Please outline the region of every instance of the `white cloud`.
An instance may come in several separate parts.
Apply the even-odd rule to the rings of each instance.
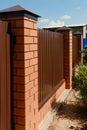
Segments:
[[[41,19],[40,22],[43,23],[48,23],[49,21],[49,19]]]
[[[61,19],[66,20],[71,19],[71,16],[67,15],[63,15],[61,18]]]
[[[56,26],[54,27],[58,26],[57,27],[59,26],[60,27],[65,25],[64,21],[60,20],[51,20],[47,18],[45,19],[46,18],[42,19],[39,21],[39,24],[40,28],[45,27],[50,27],[48,26],[52,27]]]
[[[64,26],[64,21],[57,20],[57,21],[52,20],[52,21],[49,22],[48,26]]]

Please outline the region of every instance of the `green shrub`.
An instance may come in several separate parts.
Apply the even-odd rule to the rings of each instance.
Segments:
[[[81,64],[78,66],[78,71],[76,73],[73,77],[73,86],[78,89],[80,93],[79,93],[82,100],[85,106],[86,105],[87,107],[87,65]]]
[[[81,52],[83,56],[83,59],[84,63],[87,63],[87,46],[85,46],[83,50]]]

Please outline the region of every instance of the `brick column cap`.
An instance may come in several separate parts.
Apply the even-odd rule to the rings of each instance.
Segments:
[[[59,32],[60,31],[71,31],[71,28],[65,26],[61,26],[63,27],[59,27],[59,28],[55,30]]]
[[[79,31],[78,31],[73,34],[74,35],[81,35],[83,34]]]
[[[40,17],[40,16],[30,11],[25,9],[21,6],[19,5],[15,5],[17,6],[13,6],[11,7],[6,9],[0,10],[0,18],[6,18],[13,17],[24,16],[32,19],[37,21],[38,17]]]

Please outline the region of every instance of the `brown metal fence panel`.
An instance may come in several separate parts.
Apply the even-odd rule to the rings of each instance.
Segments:
[[[53,35],[53,87],[57,87],[58,86],[58,82],[59,84],[60,82],[64,77],[64,67],[63,69],[64,65],[63,61],[64,63],[63,58],[63,35],[59,33],[53,33],[54,37]]]
[[[7,35],[7,30],[8,24],[5,22],[0,21],[0,130],[10,130],[11,128],[11,121],[10,116],[11,118],[10,111],[11,113],[10,106],[10,39],[8,33]]]
[[[63,56],[63,38],[62,34],[57,33],[48,31],[46,30],[38,30],[38,37],[39,49],[38,47],[39,51],[39,79],[38,77],[39,81],[39,106],[41,107],[55,91],[59,86],[59,83],[64,79]]]
[[[72,63],[73,67],[74,67],[79,64],[79,48],[78,37],[74,35],[73,34],[73,38],[72,49]]]

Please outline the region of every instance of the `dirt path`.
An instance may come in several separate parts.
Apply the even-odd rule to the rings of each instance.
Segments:
[[[55,113],[53,119],[53,120],[48,129],[49,130],[87,130],[87,125],[86,127],[87,121],[87,110],[85,109],[80,105],[78,104],[80,104],[76,99],[75,95],[77,94],[77,91],[73,90],[71,90],[68,96],[65,100],[64,102],[58,102],[53,104],[52,108],[52,112]]]

